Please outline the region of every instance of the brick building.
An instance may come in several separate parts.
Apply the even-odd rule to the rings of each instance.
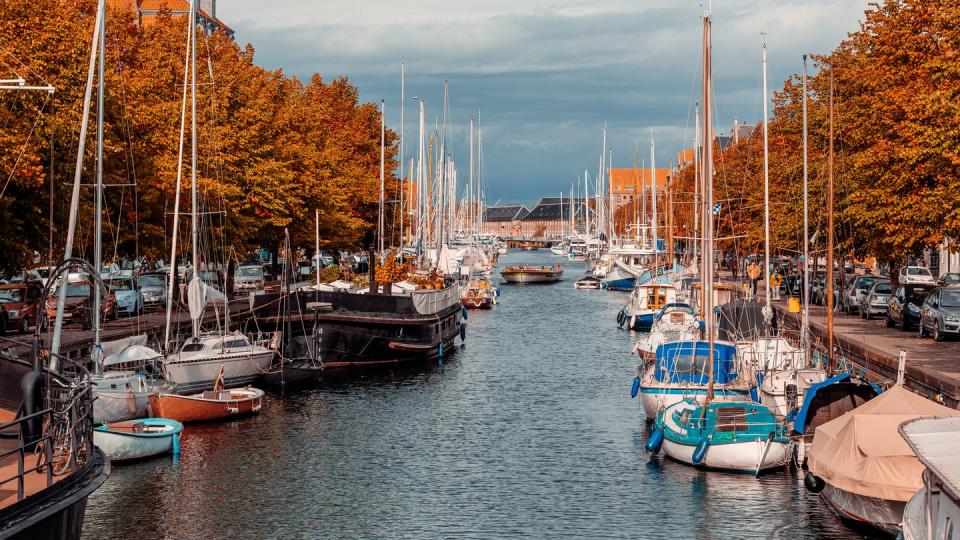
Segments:
[[[189,14],[189,0],[108,0],[108,4],[114,8],[131,10],[138,25],[149,24],[151,19],[158,15],[164,9],[170,10],[172,16],[185,16]],[[216,17],[216,0],[199,0],[198,11],[199,24],[204,28],[205,33],[210,34],[219,30],[224,31],[228,36],[233,37],[235,31]]]

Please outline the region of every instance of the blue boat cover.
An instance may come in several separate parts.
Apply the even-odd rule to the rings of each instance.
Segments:
[[[842,373],[815,384],[811,385],[804,394],[804,401],[802,405],[794,418],[793,431],[803,435],[808,422],[809,408],[818,392],[822,389],[829,386],[840,382],[844,382],[852,378],[851,374],[847,373]],[[874,384],[863,381],[867,384],[879,395],[883,391],[880,387]]]
[[[682,341],[661,344],[656,351],[656,368],[655,377],[658,382],[687,383],[698,385],[705,385],[709,382],[707,364],[709,353],[709,341]],[[722,343],[714,343],[714,382],[718,384],[725,384],[733,382],[738,376],[735,360],[736,356],[736,349],[733,345]]]

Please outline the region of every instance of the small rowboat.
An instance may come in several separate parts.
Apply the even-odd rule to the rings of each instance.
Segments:
[[[506,282],[511,283],[545,283],[558,281],[562,278],[563,270],[562,266],[558,265],[548,266],[539,266],[520,265],[516,266],[509,266],[501,270],[501,275]]]
[[[180,395],[168,393],[160,393],[150,396],[150,402],[154,415],[184,422],[193,422],[210,421],[255,414],[261,410],[264,391],[251,387],[224,390],[222,386],[223,366],[221,366],[219,374],[215,382],[214,389],[191,395]]]
[[[103,424],[94,428],[94,443],[113,461],[125,461],[143,459],[172,452],[179,454],[179,436],[183,429],[183,425],[178,421],[162,418],[150,418],[148,419],[130,420]]]
[[[182,395],[163,393],[150,396],[151,407],[155,415],[165,418],[171,418],[183,422],[193,422],[210,421],[255,414],[261,410],[264,393],[261,389],[250,387],[240,389],[220,390],[215,389],[192,395]]]
[[[587,276],[575,282],[575,289],[599,289],[603,288],[602,282],[599,278],[592,276]]]

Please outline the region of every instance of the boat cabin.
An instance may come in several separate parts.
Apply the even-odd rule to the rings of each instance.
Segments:
[[[631,299],[630,306],[635,310],[658,311],[667,305],[676,302],[676,290],[672,285],[662,284],[644,284],[636,286],[631,294]]]
[[[708,364],[710,345],[708,341],[680,341],[661,344],[656,350],[654,378],[659,382],[698,385],[703,386],[709,383]],[[735,345],[731,343],[715,342],[713,359],[714,367],[714,383],[719,384],[728,384],[733,382],[739,377]]]

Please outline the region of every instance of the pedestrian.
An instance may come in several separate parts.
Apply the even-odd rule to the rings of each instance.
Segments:
[[[782,276],[778,270],[775,268],[770,277],[771,300],[780,300],[780,287],[782,283]]]
[[[748,276],[751,282],[751,298],[756,297],[757,292],[758,282],[761,276],[761,270],[759,265],[754,260],[748,268]]]

